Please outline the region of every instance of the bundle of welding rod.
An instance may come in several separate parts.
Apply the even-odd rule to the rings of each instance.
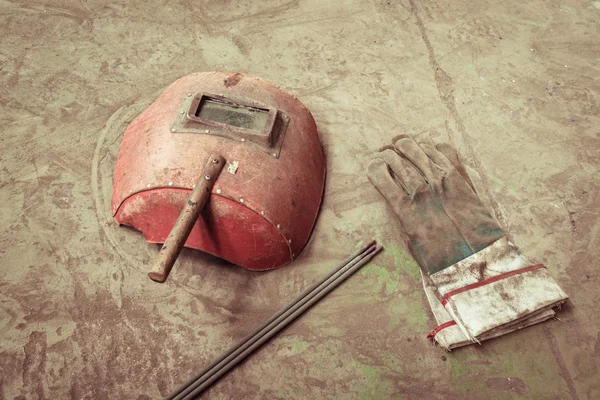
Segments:
[[[215,382],[288,325],[369,261],[383,248],[373,240],[348,257],[339,267],[304,292],[294,301],[279,312],[250,334],[241,342],[232,348],[167,397],[168,400],[191,399],[197,398]]]

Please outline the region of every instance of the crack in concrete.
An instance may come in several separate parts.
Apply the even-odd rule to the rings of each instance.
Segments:
[[[434,73],[434,77],[441,101],[448,110],[454,119],[455,125],[461,136],[473,165],[479,173],[486,193],[489,198],[495,213],[496,217],[500,222],[509,238],[507,220],[502,212],[499,204],[489,189],[490,185],[490,181],[484,169],[480,160],[474,150],[473,139],[468,133],[466,129],[463,121],[458,112],[455,99],[453,94],[452,79],[441,66],[436,57],[435,53],[419,11],[416,0],[408,0],[420,31],[422,39],[428,51],[429,60],[429,64]],[[545,331],[552,353],[559,368],[559,373],[567,385],[570,395],[573,400],[578,400],[579,398],[573,379],[566,366],[555,337],[552,334],[547,326]],[[446,129],[452,140],[453,134],[446,122]]]
[[[452,86],[453,80],[440,65],[437,59],[432,45],[415,0],[408,0],[411,7],[411,13],[415,16],[417,25],[420,31],[422,39],[428,51],[429,60],[429,64],[434,73],[434,77],[441,101],[453,117],[456,126],[465,144],[466,149],[475,169],[477,170],[481,178],[484,189],[491,202],[495,215],[509,238],[510,239],[507,220],[499,204],[493,195],[490,190],[490,181],[482,165],[481,161],[474,150],[473,139],[468,133],[466,129],[463,121],[457,109]],[[453,140],[453,134],[446,123],[446,129],[449,135]]]
[[[550,345],[551,350],[555,360],[557,362],[559,369],[559,373],[563,379],[566,383],[570,394],[573,400],[579,400],[579,396],[575,387],[574,381],[565,364],[564,359],[560,351],[557,341],[555,337],[547,325],[545,328],[545,335]]]

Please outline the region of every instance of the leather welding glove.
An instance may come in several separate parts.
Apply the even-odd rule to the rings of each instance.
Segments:
[[[367,170],[369,179],[388,202],[398,217],[410,250],[421,269],[425,291],[439,326],[428,336],[448,349],[497,336],[544,320],[554,316],[553,308],[568,298],[541,265],[531,266],[514,245],[508,241],[500,226],[480,199],[455,149],[447,144],[436,144],[427,139],[417,141],[407,136],[398,136],[394,143],[373,156]]]

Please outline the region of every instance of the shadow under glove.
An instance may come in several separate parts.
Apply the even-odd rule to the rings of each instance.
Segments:
[[[367,171],[370,180],[387,201],[398,217],[412,254],[420,266],[425,290],[434,315],[439,325],[427,336],[448,350],[453,348],[498,336],[545,320],[555,315],[553,309],[568,298],[541,264],[532,266],[514,245],[508,241],[503,231],[479,197],[454,148],[447,144],[436,144],[429,140],[416,141],[408,136],[400,136],[389,146],[373,156]]]

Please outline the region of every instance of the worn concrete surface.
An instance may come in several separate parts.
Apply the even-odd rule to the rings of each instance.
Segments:
[[[345,257],[359,241],[376,236],[387,248],[381,256],[212,389],[206,397],[218,399],[308,399],[467,398],[600,399],[600,312],[597,306],[599,242],[600,86],[600,2],[590,0],[485,2],[460,0],[318,1],[209,2],[205,1],[1,1],[0,6],[1,201],[0,354],[0,399],[51,399],[159,398],[181,383]],[[238,71],[273,81],[297,95],[315,115],[328,158],[328,178],[323,210],[309,245],[294,265],[269,273],[251,273],[197,252],[185,251],[167,285],[154,284],[145,275],[158,247],[146,244],[140,235],[113,223],[108,205],[112,171],[122,129],[172,81],[188,73],[208,70]],[[417,268],[405,251],[393,215],[363,174],[368,155],[396,134],[419,132],[432,129],[456,145],[480,176],[500,220],[513,239],[534,262],[543,262],[571,297],[560,318],[490,342],[449,353],[430,345],[424,335],[435,325],[422,293]]]

